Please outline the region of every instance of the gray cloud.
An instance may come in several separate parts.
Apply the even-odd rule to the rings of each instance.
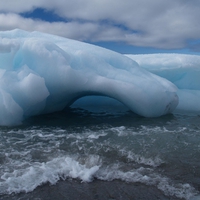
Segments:
[[[200,38],[200,28],[199,23],[200,13],[199,11],[200,1],[196,0],[191,1],[181,0],[168,1],[164,0],[123,0],[103,0],[99,1],[89,0],[76,0],[72,1],[66,0],[58,0],[54,1],[44,0],[28,0],[20,0],[16,1],[8,0],[1,0],[0,13],[0,30],[6,30],[16,28],[20,28],[31,31],[36,30],[46,32],[84,41],[119,41],[138,46],[145,46],[170,49],[171,48],[184,48],[188,40],[195,40]],[[71,22],[55,22],[51,23],[40,20],[26,19],[19,15],[20,13],[30,11],[39,7],[51,11]]]

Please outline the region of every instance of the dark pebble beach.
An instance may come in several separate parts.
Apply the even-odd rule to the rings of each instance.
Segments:
[[[95,180],[91,183],[87,183],[81,182],[77,180],[67,180],[65,181],[60,181],[55,185],[44,184],[44,185],[38,187],[33,191],[28,193],[24,193],[8,195],[2,196],[0,199],[3,200],[106,200],[164,200],[176,200],[179,198],[166,196],[159,190],[156,187],[144,185],[139,183],[128,183],[116,180],[112,181],[105,181]]]

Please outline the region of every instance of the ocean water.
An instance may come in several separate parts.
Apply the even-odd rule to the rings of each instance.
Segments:
[[[157,118],[143,118],[129,111],[121,105],[110,104],[105,107],[101,105],[86,106],[81,108],[74,106],[64,111],[47,115],[37,116],[26,120],[21,126],[13,127],[0,127],[0,199],[7,199],[23,193],[30,194],[38,188],[48,183],[49,187],[57,184],[61,181],[66,183],[73,180],[77,180],[84,184],[85,182],[91,185],[97,180],[107,183],[111,183],[115,181],[125,182],[127,184],[137,183],[152,188],[158,189],[166,198],[189,199],[199,199],[200,187],[200,116],[196,115],[177,114],[172,114]]]

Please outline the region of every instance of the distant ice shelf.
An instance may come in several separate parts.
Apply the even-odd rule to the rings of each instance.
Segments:
[[[178,90],[177,89],[177,94],[179,98],[179,104],[174,112],[180,112],[190,114],[188,113],[200,114],[200,56],[196,55],[174,54],[146,54],[141,55],[126,55],[135,61],[143,68],[148,71],[161,77],[165,78],[177,86]]]

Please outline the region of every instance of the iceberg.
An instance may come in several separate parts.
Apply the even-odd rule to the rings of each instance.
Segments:
[[[173,83],[142,68],[134,61],[126,56],[120,54],[106,49],[89,44],[39,32],[29,32],[18,30],[0,32],[0,125],[16,125],[22,123],[23,120],[31,116],[60,111],[71,105],[79,98],[92,95],[110,97],[122,103],[132,111],[139,115],[146,117],[157,117],[172,112],[178,104],[177,88]]]
[[[171,54],[157,54],[129,55],[125,55],[138,63],[141,67],[150,72],[164,78],[168,80],[177,86],[178,90],[177,89],[177,94],[179,98],[179,103],[177,107],[174,112],[196,114],[200,114],[200,55],[175,54],[169,53]]]

